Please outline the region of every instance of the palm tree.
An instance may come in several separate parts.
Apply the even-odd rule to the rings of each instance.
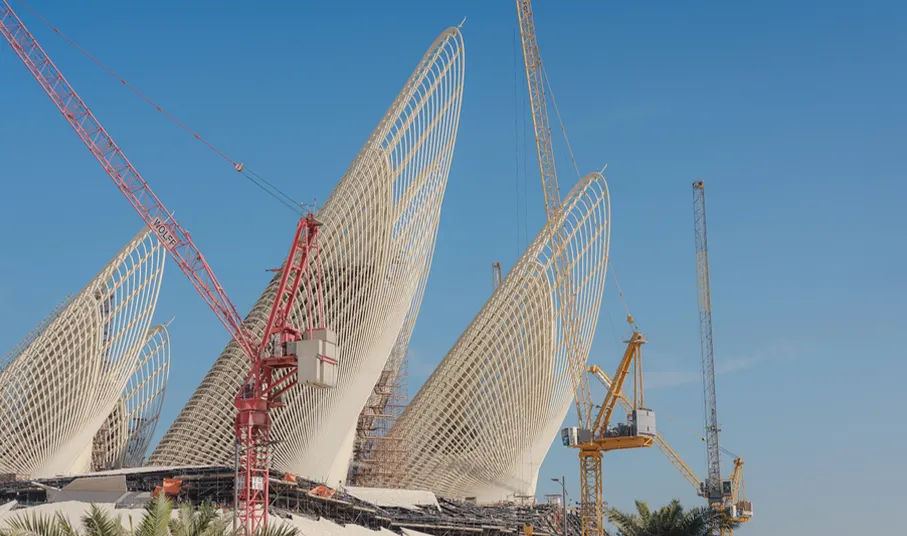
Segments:
[[[170,536],[235,536],[230,526],[231,522],[229,518],[220,514],[215,504],[208,499],[195,510],[189,502],[180,504],[177,511],[177,517],[169,522]]]
[[[172,508],[173,505],[170,499],[165,496],[154,496],[145,507],[145,512],[137,527],[133,527],[132,518],[129,523],[130,527],[129,533],[133,536],[168,536],[169,524],[171,520]]]
[[[738,527],[739,523],[732,521],[726,511],[704,506],[691,509],[685,511],[679,500],[674,499],[667,505],[652,512],[647,503],[639,500],[635,501],[637,513],[627,513],[614,508],[607,508],[605,513],[608,519],[618,530],[620,536],[710,536],[711,528],[714,524],[723,529],[734,529]]]
[[[207,501],[196,508],[187,503],[180,504],[174,519],[172,502],[167,497],[154,497],[145,507],[142,518],[136,527],[130,515],[128,522],[129,528],[124,528],[120,514],[115,516],[93,504],[81,519],[82,530],[77,530],[61,512],[48,516],[30,512],[9,519],[4,527],[0,528],[0,536],[239,536],[231,528],[231,518],[222,514],[212,502]],[[300,536],[299,529],[288,524],[268,525],[264,536]]]
[[[107,511],[103,510],[94,504],[91,504],[88,512],[83,515],[81,519],[84,536],[126,536],[127,532],[123,527],[120,516],[113,517]],[[73,531],[73,533],[66,536],[79,536],[78,531]]]
[[[57,512],[52,516],[39,515],[33,512],[8,519],[5,527],[0,530],[0,535],[5,536],[78,536],[78,532],[61,512]]]

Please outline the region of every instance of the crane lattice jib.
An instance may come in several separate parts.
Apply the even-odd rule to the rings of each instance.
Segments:
[[[240,316],[201,253],[192,242],[188,232],[179,225],[77,94],[12,9],[7,0],[2,0],[0,7],[0,32],[102,166],[144,221],[152,230],[177,264],[250,359],[256,356],[254,339],[244,326]]]
[[[568,254],[563,245],[566,241],[561,235],[565,226],[559,225],[562,208],[548,117],[544,83],[544,72],[536,37],[531,4],[529,0],[517,0],[517,7],[531,109],[543,186],[546,211],[551,238],[551,250],[554,258],[556,290],[561,311],[569,370],[576,401],[578,425],[585,428],[590,428],[592,401],[585,373],[585,362],[576,351],[574,322],[575,311]]]
[[[738,457],[734,459],[734,468],[730,478],[731,484],[731,492],[730,503],[735,505],[738,501],[745,500],[745,494],[743,490],[743,459]]]
[[[656,433],[653,443],[675,467],[681,474],[694,488],[699,494],[701,481],[692,469],[681,459],[679,455],[664,439],[660,434]],[[590,373],[594,375],[605,388],[610,390],[612,384],[612,380],[601,368],[596,365],[591,365],[588,369]],[[632,403],[622,392],[618,396],[618,402],[627,413],[632,411]]]
[[[613,411],[618,401],[623,395],[623,385],[634,362],[638,362],[640,354],[640,347],[645,341],[641,333],[634,332],[619,365],[613,382],[610,382],[604,401],[591,429],[593,438],[604,437],[610,422]]]
[[[698,304],[701,346],[701,361],[704,395],[704,406],[708,469],[705,491],[706,497],[711,503],[722,502],[720,459],[719,428],[718,424],[712,330],[709,267],[704,186],[703,181],[693,181],[693,202],[695,245],[697,270]]]

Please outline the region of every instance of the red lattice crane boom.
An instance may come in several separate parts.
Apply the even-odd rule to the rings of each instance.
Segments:
[[[281,406],[280,396],[298,383],[297,378],[317,387],[331,387],[336,378],[336,336],[325,328],[321,279],[317,239],[320,224],[310,212],[300,219],[283,269],[278,291],[262,338],[258,341],[247,327],[202,254],[192,241],[189,233],[180,226],[44,51],[6,0],[0,0],[0,32],[142,219],[153,231],[174,260],[250,360],[252,368],[234,400],[237,410],[235,430],[241,453],[237,513],[246,534],[250,536],[266,529],[268,504],[270,424],[269,409]],[[290,324],[290,315],[300,288],[304,288],[307,300],[307,325],[304,333]],[[300,375],[299,360],[306,360],[306,372]]]

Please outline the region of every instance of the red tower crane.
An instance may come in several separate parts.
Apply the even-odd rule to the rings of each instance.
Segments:
[[[239,503],[234,506],[247,536],[263,532],[267,524],[269,475],[270,409],[282,406],[281,395],[300,382],[320,387],[333,387],[336,382],[336,335],[325,326],[322,289],[322,274],[317,240],[320,224],[310,212],[299,220],[282,273],[278,290],[266,327],[260,340],[251,333],[190,236],[166,208],[46,54],[6,0],[0,0],[0,32],[145,223],[152,229],[171,256],[250,360],[250,371],[236,395],[235,431],[241,454],[240,459]],[[290,314],[301,288],[306,297],[306,327],[301,331],[290,324]]]

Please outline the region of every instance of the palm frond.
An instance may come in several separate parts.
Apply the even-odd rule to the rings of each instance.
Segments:
[[[620,536],[710,536],[713,527],[717,526],[723,529],[736,529],[740,524],[731,518],[729,510],[711,507],[696,507],[686,511],[679,500],[675,499],[663,507],[652,511],[644,501],[635,501],[637,513],[624,512],[615,508],[606,508],[605,513],[609,521],[618,529]]]
[[[95,504],[91,504],[89,510],[82,516],[81,520],[86,536],[124,536],[125,532],[123,528],[119,517],[114,518],[111,514],[102,509]]]
[[[218,511],[217,507],[210,499],[206,499],[203,503],[199,505],[195,519],[195,534],[200,534],[206,532],[212,523],[216,521],[222,516]]]
[[[644,524],[648,523],[651,517],[651,512],[649,507],[647,503],[636,499],[635,503],[640,521]]]
[[[71,536],[79,534],[72,526],[68,519],[58,512],[55,516],[47,516],[39,514],[35,512],[26,512],[11,518],[6,521],[6,526],[0,528],[0,535],[5,536]]]
[[[713,509],[710,507],[697,507],[687,511],[681,521],[680,525],[685,534],[693,536],[709,536],[711,533],[711,522]]]
[[[176,518],[170,518],[168,525],[172,536],[191,536],[196,534],[195,525],[195,515],[193,506],[189,503],[184,503],[178,504]]]
[[[610,523],[614,525],[622,536],[643,536],[642,528],[643,526],[642,521],[639,515],[625,512],[613,507],[607,507],[604,513]]]
[[[300,536],[301,532],[300,529],[287,523],[281,523],[279,524],[269,524],[264,532],[259,531],[258,536]]]
[[[198,536],[240,536],[244,531],[239,527],[235,532],[232,528],[232,517],[226,516],[219,513],[216,518],[213,519]]]
[[[56,511],[54,517],[54,519],[61,532],[64,536],[80,536],[79,531],[74,527],[70,521],[61,511]]]
[[[172,504],[169,498],[162,496],[158,496],[153,498],[145,507],[145,513],[134,536],[167,536],[169,533],[169,525],[172,509]]]

